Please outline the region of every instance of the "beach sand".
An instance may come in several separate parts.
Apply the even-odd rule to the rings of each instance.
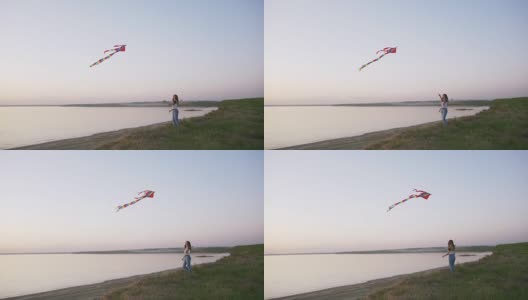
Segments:
[[[412,130],[417,130],[427,128],[434,126],[442,126],[440,121],[433,122],[405,127],[395,128],[380,131],[372,132],[357,136],[334,139],[298,145],[282,148],[279,150],[357,150],[364,149],[369,146],[378,143],[383,140],[392,138],[400,133]]]
[[[307,300],[324,299],[328,300],[349,299],[364,299],[369,295],[383,289],[389,288],[397,285],[404,280],[413,277],[420,277],[427,276],[435,272],[445,272],[449,269],[446,267],[442,267],[419,272],[372,280],[363,283],[343,286],[305,293],[283,297],[273,298],[275,300],[294,300],[292,299],[301,300]]]
[[[100,299],[105,294],[132,284],[137,281],[149,277],[157,277],[163,274],[166,274],[181,271],[181,267],[176,269],[174,269],[142,275],[137,275],[129,277],[105,281],[100,283],[79,286],[61,289],[39,293],[9,298],[5,298],[4,300],[39,300],[43,299],[66,300],[76,299],[81,300],[88,299],[86,300]]]
[[[129,128],[95,134],[87,136],[75,138],[60,140],[43,143],[20,147],[10,149],[12,150],[95,150],[100,148],[109,143],[125,137],[128,135],[138,131],[143,131],[156,130],[171,125],[171,122],[165,122],[134,128]]]

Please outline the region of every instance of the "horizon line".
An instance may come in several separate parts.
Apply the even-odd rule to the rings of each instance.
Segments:
[[[71,251],[56,251],[34,252],[0,252],[0,255],[21,255],[42,254],[88,254],[91,252],[106,252],[129,251],[139,251],[152,250],[175,249],[183,249],[183,247],[165,247],[163,248],[147,248],[125,249],[103,250],[93,250]],[[228,246],[206,246],[192,247],[196,249],[215,248],[232,248],[242,246],[256,245],[260,245],[260,243],[255,244],[247,244]],[[111,254],[109,253],[103,253],[106,254]],[[124,254],[123,252],[119,254]]]
[[[355,250],[333,251],[307,252],[289,252],[279,253],[265,252],[264,255],[306,255],[329,254],[348,254],[346,253],[355,254],[353,253],[359,254],[367,252],[395,251],[422,249],[445,248],[445,246],[428,246],[426,247],[422,247],[400,248],[389,248],[385,249],[365,250]],[[458,245],[457,247],[463,248],[472,247],[494,247],[501,244],[492,244],[486,245],[480,244],[482,245]],[[512,244],[511,242],[506,244]]]
[[[360,105],[383,104],[407,103],[421,103],[438,102],[441,100],[406,100],[404,101],[391,101],[369,102],[347,102],[325,103],[317,103],[295,104],[264,104],[264,106],[324,106],[347,105]],[[499,99],[504,99],[502,98],[498,98],[494,99],[452,99],[448,101],[452,101],[456,102],[457,101],[485,101],[490,102]],[[528,98],[526,97],[520,97],[508,98],[506,99],[524,98]]]
[[[39,106],[82,106],[93,105],[91,106],[100,105],[125,104],[149,103],[171,102],[171,100],[155,100],[153,101],[139,101],[117,102],[105,102],[83,103],[67,103],[45,104],[0,104],[0,107],[29,107],[34,106],[32,107]],[[180,100],[180,102],[221,102],[227,100],[255,99],[264,98],[264,96],[255,96],[257,97],[235,98],[229,98],[214,100]]]

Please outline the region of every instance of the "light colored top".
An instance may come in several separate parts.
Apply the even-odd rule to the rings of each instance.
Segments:
[[[448,102],[446,101],[441,101],[441,108],[446,108],[447,110],[448,106]]]
[[[177,109],[178,108],[178,104],[174,103],[172,106],[172,109]]]
[[[186,255],[190,255],[191,253],[191,249],[187,247],[185,247],[184,250],[184,254]]]

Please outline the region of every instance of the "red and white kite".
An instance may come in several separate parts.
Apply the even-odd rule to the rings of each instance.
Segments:
[[[420,190],[418,190],[414,189],[415,193],[416,194],[411,195],[405,199],[394,204],[390,206],[389,207],[387,211],[388,212],[396,206],[405,202],[413,198],[422,198],[426,200],[431,196],[431,194],[427,192]]]
[[[111,52],[108,56],[105,57],[100,59],[96,62],[89,66],[90,67],[92,67],[99,64],[113,56],[115,54],[119,52],[125,52],[126,50],[126,45],[114,45],[114,48],[107,50],[104,51],[104,53]]]
[[[388,54],[395,54],[397,51],[397,47],[387,47],[385,48],[380,50],[375,53],[378,54],[379,52],[383,52],[383,54],[377,58],[371,61],[360,67],[359,71],[360,71],[364,68],[372,63],[377,61],[383,57]]]

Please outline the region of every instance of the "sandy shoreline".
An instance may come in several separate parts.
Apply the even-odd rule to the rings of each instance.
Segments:
[[[53,141],[29,145],[6,149],[9,150],[95,150],[100,148],[109,142],[111,142],[126,136],[134,132],[144,130],[155,130],[173,123],[169,121],[158,123],[143,126],[121,129],[93,134],[91,135],[73,138],[57,140]],[[217,108],[203,115],[181,119],[182,120],[191,120],[195,118],[199,118],[207,115],[212,112],[216,111],[219,108]]]
[[[270,299],[277,300],[285,300],[300,299],[304,300],[327,299],[333,300],[334,299],[361,299],[376,291],[394,286],[403,280],[413,276],[424,276],[442,270],[447,270],[447,266],[413,273],[400,275],[384,278],[371,280],[363,283],[349,285],[331,288],[311,292]]]
[[[153,278],[181,271],[184,270],[180,267],[163,271],[138,275],[122,278],[108,280],[98,283],[77,286],[65,288],[49,291],[32,294],[5,298],[0,298],[3,300],[41,300],[46,299],[69,300],[73,299],[80,300],[86,300],[101,299],[102,296],[113,291],[129,286],[139,280],[147,278]],[[198,265],[203,265],[214,264],[226,257],[230,256],[230,254],[220,257],[214,262],[195,264]]]
[[[437,125],[441,125],[441,121],[431,122],[412,126],[395,128],[367,133],[357,136],[333,139],[286,147],[277,149],[278,150],[356,150],[363,149],[382,140],[390,138],[398,134],[406,131],[427,128]],[[458,119],[467,118],[467,117],[458,118]]]
[[[52,299],[64,300],[75,299],[100,299],[105,294],[111,291],[125,287],[140,279],[152,276],[158,276],[162,274],[174,272],[182,269],[180,268],[165,271],[142,275],[137,275],[129,277],[105,281],[100,283],[72,287],[50,291],[39,293],[8,298],[4,298],[4,300],[23,300]]]
[[[7,150],[95,150],[109,142],[118,139],[138,130],[154,130],[172,123],[170,122],[163,122],[139,127],[129,128],[106,132],[98,133],[92,135],[81,137],[59,140],[36,144],[13,148]]]

